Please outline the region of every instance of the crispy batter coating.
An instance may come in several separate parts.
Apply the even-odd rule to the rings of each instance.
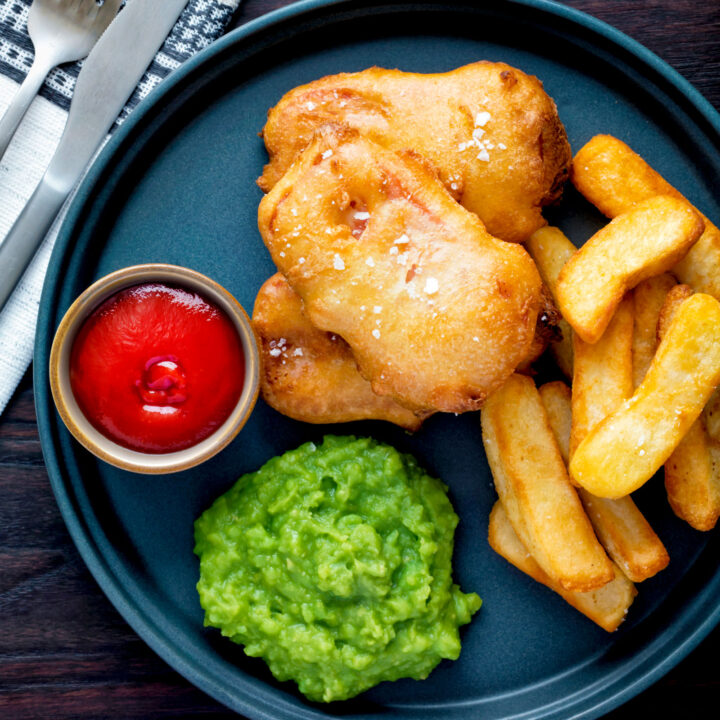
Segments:
[[[303,422],[314,423],[334,423],[368,419],[387,420],[409,430],[418,430],[423,419],[394,401],[389,397],[380,397],[373,392],[370,384],[358,372],[355,360],[346,342],[338,335],[320,330],[311,324],[303,310],[302,301],[279,272],[264,282],[256,298],[252,320],[260,341],[262,360],[261,388],[262,396],[269,405],[283,414]]]
[[[555,105],[538,79],[503,63],[481,61],[445,73],[431,74],[408,73],[374,67],[363,72],[332,75],[289,91],[270,112],[262,134],[271,159],[257,183],[266,193],[277,183],[320,126],[329,123],[353,127],[372,140],[392,150],[413,149],[432,163],[452,196],[481,218],[492,236],[519,243],[544,224],[540,208],[557,200],[570,170],[571,151]]]
[[[458,412],[479,409],[488,393],[500,386],[529,352],[541,299],[541,282],[533,261],[522,247],[489,236],[479,219],[456,203],[423,160],[410,153],[402,157],[347,129],[325,127],[259,205],[259,230],[277,266],[303,301],[306,314],[315,327],[341,335],[349,344],[360,371],[378,395],[388,395],[411,410]]]

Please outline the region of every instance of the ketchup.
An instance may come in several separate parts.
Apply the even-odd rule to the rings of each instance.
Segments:
[[[109,298],[86,319],[73,343],[70,362],[70,380],[74,395],[82,411],[95,428],[115,442],[130,449],[148,453],[166,453],[190,447],[212,434],[228,418],[238,401],[244,384],[244,356],[241,341],[232,322],[222,310],[195,292],[154,282],[124,289]]]

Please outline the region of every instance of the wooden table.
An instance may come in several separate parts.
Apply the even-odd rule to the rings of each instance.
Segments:
[[[214,718],[235,716],[179,676],[146,646],[112,607],[86,569],[68,535],[50,490],[38,439],[31,379],[27,374],[0,422],[0,719],[15,720],[42,718],[85,720],[108,716],[131,719],[195,717]],[[720,2],[713,0],[569,0],[565,3],[594,15],[634,37],[674,66],[720,110]],[[653,714],[659,719],[718,717],[720,700],[720,628],[666,677],[629,703],[606,717],[614,720]],[[236,26],[289,2],[285,0],[246,0],[234,19]]]

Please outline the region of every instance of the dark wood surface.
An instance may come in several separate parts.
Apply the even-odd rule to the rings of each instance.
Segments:
[[[83,564],[65,528],[50,490],[38,439],[31,380],[28,373],[0,421],[0,718],[6,720],[43,718],[87,720],[104,717],[137,719],[197,717],[213,718],[236,717],[175,673],[140,640],[109,603]],[[720,110],[720,0],[571,0],[565,3],[599,17],[635,38],[673,65]],[[650,689],[606,717],[619,720],[638,716],[706,718],[720,717],[720,630],[716,630],[684,661]],[[283,0],[247,0],[235,16],[236,25],[289,3]]]

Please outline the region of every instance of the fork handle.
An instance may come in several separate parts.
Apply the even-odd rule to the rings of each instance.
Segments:
[[[0,244],[0,312],[12,293],[52,224],[68,194],[67,190],[55,187],[43,178],[4,240]]]
[[[21,121],[39,90],[45,78],[54,65],[54,60],[37,54],[27,75],[0,121],[0,160],[3,157]]]

